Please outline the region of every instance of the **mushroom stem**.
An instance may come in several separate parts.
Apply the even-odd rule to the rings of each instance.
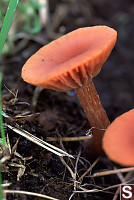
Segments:
[[[76,89],[75,90],[76,93],[82,107],[86,115],[91,127],[92,127],[96,129],[93,129],[93,140],[88,142],[88,145],[85,146],[90,146],[89,143],[92,143],[92,145],[95,148],[91,147],[98,152],[102,152],[102,139],[104,132],[105,131],[101,129],[106,129],[110,123],[107,115],[101,103],[100,99],[93,82],[90,80],[82,85],[82,86]]]
[[[91,127],[95,127],[99,129],[106,129],[109,124],[109,120],[107,115],[101,103],[100,99],[93,82],[90,79],[90,82],[84,84],[80,87],[76,89],[75,90],[75,91],[83,109],[91,126]]]

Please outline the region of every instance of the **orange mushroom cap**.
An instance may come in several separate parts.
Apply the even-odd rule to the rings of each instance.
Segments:
[[[103,148],[108,157],[115,162],[125,166],[134,166],[134,109],[133,109],[129,111],[116,118],[107,129],[104,135],[103,140]]]
[[[65,91],[69,89],[74,89],[80,86],[86,81],[91,79],[98,74],[102,66],[108,57],[115,44],[117,36],[117,32],[113,29],[106,26],[95,26],[91,27],[87,27],[78,29],[63,36],[43,47],[38,51],[30,58],[28,60],[23,67],[22,72],[22,78],[27,82],[34,85],[49,89],[53,89],[59,91]]]

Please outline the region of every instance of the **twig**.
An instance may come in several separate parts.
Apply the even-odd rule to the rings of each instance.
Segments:
[[[100,159],[100,157],[98,157],[95,161],[88,169],[79,179],[78,181],[80,181],[90,172]]]
[[[90,190],[86,189],[83,191],[74,191],[74,193],[92,193],[99,192],[103,192],[107,190],[115,188],[120,186],[120,184],[115,185],[111,186],[101,189],[92,189]]]
[[[113,200],[116,200],[118,196],[118,195],[120,192],[120,186],[119,186],[116,191],[114,195]]]
[[[62,163],[66,166],[70,173],[73,179],[74,181],[75,179],[75,175],[71,168],[70,168],[62,157],[60,157]]]
[[[75,194],[76,193],[72,193],[70,197],[69,196],[69,200],[73,199],[72,198]]]
[[[76,179],[77,173],[78,162],[81,154],[81,148],[80,150],[76,160],[75,166],[75,170],[74,175],[75,175],[74,184],[74,191],[76,191],[77,183]]]
[[[25,191],[13,190],[3,190],[3,192],[7,194],[8,193],[20,194],[24,194],[33,196],[40,197],[52,200],[58,200],[58,199],[45,195],[37,193],[29,192]]]
[[[92,138],[92,136],[87,135],[87,136],[73,137],[63,137],[59,138],[55,137],[47,137],[46,136],[45,141],[60,141],[67,142],[65,141],[71,142],[78,141],[87,140]]]
[[[74,158],[73,156],[62,150],[42,140],[33,135],[17,126],[14,127],[10,125],[6,124],[4,124],[4,125],[20,135],[35,143],[44,148],[59,156],[64,157],[62,156],[67,156],[73,158]]]
[[[134,167],[129,167],[131,168],[126,168],[114,170],[111,170],[99,172],[93,174],[92,177],[106,176],[107,175],[116,174],[120,172],[123,173],[130,171],[134,171]]]

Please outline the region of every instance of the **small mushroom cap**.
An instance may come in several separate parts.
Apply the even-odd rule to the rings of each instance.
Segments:
[[[117,32],[113,29],[106,26],[95,26],[91,27],[87,27],[78,29],[63,36],[43,47],[32,56],[28,60],[25,64],[22,69],[22,78],[27,82],[34,85],[43,87],[44,88],[51,89],[59,91],[65,91],[69,89],[74,89],[80,86],[89,79],[91,79],[98,74],[102,66],[108,57],[115,44],[117,36]]]
[[[129,111],[116,118],[107,129],[104,135],[103,140],[103,148],[107,156],[113,161],[125,166],[134,166],[134,109],[133,109]]]

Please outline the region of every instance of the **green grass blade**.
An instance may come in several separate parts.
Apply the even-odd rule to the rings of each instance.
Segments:
[[[11,26],[12,21],[17,5],[19,0],[10,0],[7,10],[3,23],[0,34],[0,55],[2,52],[2,50],[8,34],[10,26]]]
[[[0,144],[3,144],[1,145],[6,146],[6,139],[4,131],[3,121],[2,114],[2,108],[1,95],[1,72],[0,75],[0,128],[2,139],[0,142]]]

